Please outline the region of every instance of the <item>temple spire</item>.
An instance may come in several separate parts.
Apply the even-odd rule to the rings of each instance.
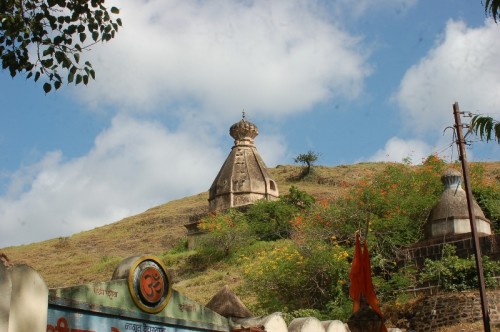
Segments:
[[[256,201],[261,199],[272,200],[279,198],[279,193],[276,183],[268,173],[267,168],[258,151],[254,143],[254,139],[259,133],[256,125],[246,120],[246,113],[243,109],[241,120],[230,127],[229,133],[234,139],[234,144],[229,155],[221,168],[212,185],[209,191],[209,212],[222,211],[232,207],[240,207],[252,204]]]

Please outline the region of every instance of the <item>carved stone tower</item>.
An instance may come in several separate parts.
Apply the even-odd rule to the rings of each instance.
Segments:
[[[261,199],[272,200],[279,198],[279,194],[276,182],[270,177],[265,164],[258,152],[254,143],[254,139],[258,134],[258,128],[252,123],[246,120],[244,112],[242,117],[244,118],[230,127],[230,134],[234,139],[234,144],[229,155],[221,168],[209,190],[209,212],[222,211],[232,207],[243,207]]]

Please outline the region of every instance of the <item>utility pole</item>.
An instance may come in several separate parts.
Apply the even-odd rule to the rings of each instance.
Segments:
[[[479,240],[477,233],[476,222],[474,210],[472,192],[469,179],[469,172],[466,158],[465,145],[465,141],[463,135],[459,107],[457,101],[453,105],[453,110],[455,121],[455,127],[458,139],[456,143],[458,147],[460,161],[461,161],[468,208],[469,217],[474,249],[476,266],[479,283],[480,296],[484,330],[486,332],[490,332],[490,321],[488,304],[486,296],[485,284]]]

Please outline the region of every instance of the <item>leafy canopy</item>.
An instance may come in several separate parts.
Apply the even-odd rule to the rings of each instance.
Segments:
[[[314,163],[318,160],[319,156],[316,152],[309,150],[308,152],[303,154],[299,154],[294,160],[295,163],[300,163],[306,165],[309,167],[313,166]]]
[[[299,163],[305,166],[304,170],[302,174],[302,177],[304,177],[310,174],[311,174],[312,168],[315,162],[319,159],[319,155],[318,153],[311,150],[310,149],[307,153],[301,154],[294,158],[294,163]]]
[[[112,19],[112,14],[119,14],[119,8],[113,7],[108,11],[104,4],[104,0],[1,0],[0,5],[0,57],[3,69],[7,69],[13,78],[18,74],[26,74],[26,78],[38,81],[42,75],[46,78],[43,88],[46,94],[53,88],[58,89],[65,80],[61,72],[67,73],[66,79],[67,83],[87,84],[90,78],[95,79],[95,73],[90,62],[86,61],[82,64],[80,57],[82,52],[98,42],[106,42],[115,37],[115,33],[122,24],[120,18]]]

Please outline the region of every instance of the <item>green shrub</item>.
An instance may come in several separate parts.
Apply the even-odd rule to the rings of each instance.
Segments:
[[[192,264],[202,269],[209,265],[222,260],[227,259],[241,248],[247,246],[254,241],[250,229],[242,212],[235,209],[231,209],[225,213],[219,213],[213,214],[203,219],[199,225],[200,229],[207,231],[207,233],[201,237],[197,243],[196,254],[190,258]]]
[[[298,209],[280,200],[274,201],[266,201],[262,200],[251,206],[246,213],[246,219],[252,232],[259,240],[270,241],[274,241],[280,239],[290,238],[292,229],[290,222],[297,210]]]
[[[294,186],[290,186],[289,193],[281,197],[281,201],[287,204],[295,207],[301,210],[305,210],[309,209],[313,206],[315,202],[315,198],[311,195],[304,191],[300,190]]]
[[[245,217],[253,234],[260,240],[267,241],[273,241],[281,239],[289,239],[292,234],[292,226],[291,221],[297,215],[303,211],[307,211],[314,206],[315,200],[311,195],[292,186],[289,190],[288,194],[282,196],[279,200],[273,201],[262,200],[257,202],[250,207],[245,214]]]
[[[258,296],[261,307],[271,311],[279,311],[285,307],[291,311],[306,308],[324,311],[327,304],[339,296],[343,296],[344,287],[347,283],[347,276],[349,265],[347,261],[347,253],[341,246],[328,246],[324,243],[318,242],[306,245],[299,245],[289,240],[281,240],[270,243],[260,251],[248,256],[244,255],[240,259],[246,281]]]
[[[450,244],[443,247],[443,256],[441,260],[437,261],[426,259],[422,270],[419,275],[419,281],[422,283],[427,283],[438,286],[442,289],[450,291],[460,291],[477,288],[478,284],[477,270],[474,256],[464,259],[456,256],[456,248]],[[500,263],[492,261],[486,256],[482,256],[483,269],[486,286],[491,287],[497,286],[498,283],[494,277],[500,270]]]

